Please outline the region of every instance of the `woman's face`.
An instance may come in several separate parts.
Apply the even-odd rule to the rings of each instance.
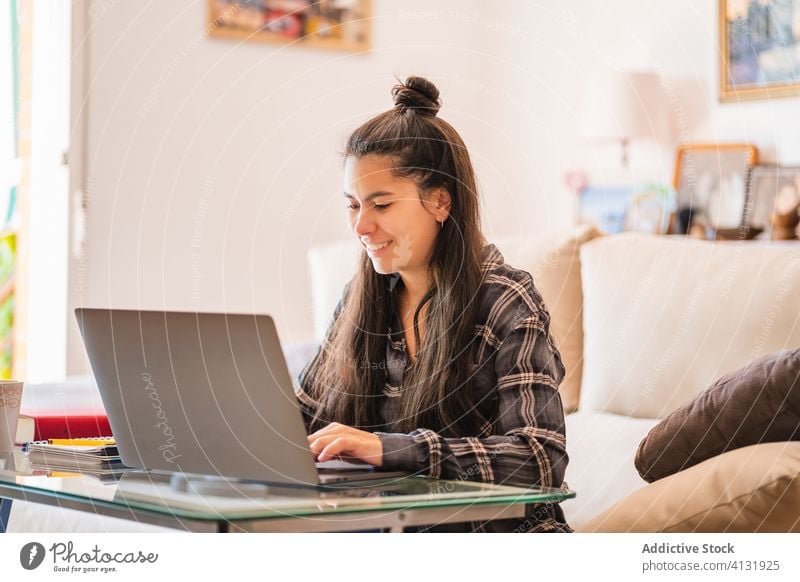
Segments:
[[[390,158],[384,156],[368,155],[358,158],[350,156],[346,159],[344,192],[350,225],[354,233],[372,261],[375,270],[380,274],[426,272],[431,258],[435,241],[440,229],[439,221],[446,219],[449,206],[449,196],[442,188],[432,193],[423,201],[416,185],[411,179],[394,176]]]

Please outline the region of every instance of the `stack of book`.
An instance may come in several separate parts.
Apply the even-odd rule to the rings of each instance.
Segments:
[[[122,463],[114,438],[88,439],[50,439],[46,441],[36,441],[27,443],[23,448],[33,469],[51,472],[71,472],[96,475],[107,475],[116,473],[128,469]]]

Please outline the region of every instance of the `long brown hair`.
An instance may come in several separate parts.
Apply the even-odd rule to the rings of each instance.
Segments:
[[[312,425],[313,429],[334,421],[368,430],[386,429],[403,433],[425,427],[452,436],[477,435],[484,421],[476,411],[470,379],[471,350],[481,277],[481,260],[484,238],[481,232],[477,186],[473,167],[463,140],[449,123],[436,116],[440,107],[439,92],[433,83],[421,77],[411,77],[393,88],[394,108],[374,117],[355,130],[348,140],[343,156],[381,155],[390,157],[395,175],[412,179],[420,192],[420,201],[433,190],[444,187],[452,199],[449,215],[437,236],[429,268],[432,284],[414,310],[414,331],[418,352],[414,364],[406,371],[400,396],[399,418],[392,419],[388,428],[379,423],[378,406],[386,378],[387,334],[396,305],[398,275],[377,274],[366,252],[362,251],[357,272],[348,285],[318,358],[303,373],[314,379],[311,394],[320,404]],[[420,312],[427,303],[426,334],[421,342],[418,326]]]

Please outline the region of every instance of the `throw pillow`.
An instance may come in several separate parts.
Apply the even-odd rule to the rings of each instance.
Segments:
[[[635,459],[636,468],[644,480],[650,482],[660,479],[730,450],[764,442],[800,440],[800,349],[779,351],[757,359],[737,370],[722,377],[703,393],[668,416],[652,429],[639,446]]]

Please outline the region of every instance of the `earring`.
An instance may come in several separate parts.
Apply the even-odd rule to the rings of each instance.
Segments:
[[[439,222],[440,226],[440,230],[443,229],[445,219],[443,219]]]

